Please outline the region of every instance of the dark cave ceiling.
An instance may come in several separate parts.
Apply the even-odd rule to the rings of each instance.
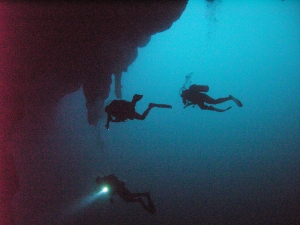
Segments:
[[[6,12],[4,16],[4,44],[6,48],[4,60],[6,79],[10,87],[9,94],[14,105],[18,108],[27,103],[28,99],[36,104],[47,104],[77,90],[82,87],[85,94],[88,111],[88,120],[90,124],[96,125],[101,113],[103,102],[109,95],[111,81],[113,73],[118,79],[138,55],[138,48],[146,46],[154,34],[167,30],[180,17],[186,6],[188,0],[180,1],[113,1],[113,3],[106,1],[87,3],[65,3],[58,1],[54,3],[22,3],[8,4],[4,7]],[[121,98],[120,85],[115,94]]]

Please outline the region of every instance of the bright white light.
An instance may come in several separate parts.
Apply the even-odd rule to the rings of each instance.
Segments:
[[[65,208],[65,213],[69,215],[75,214],[76,213],[84,208],[89,206],[90,205],[103,195],[109,192],[110,191],[110,187],[109,185],[107,186],[105,185],[94,193],[89,195],[85,197],[80,200],[79,200],[66,209]]]
[[[106,187],[104,187],[101,192],[104,193],[108,192],[108,188]]]
[[[106,186],[104,186],[99,192],[100,195],[103,194],[107,193],[109,190],[110,189]]]

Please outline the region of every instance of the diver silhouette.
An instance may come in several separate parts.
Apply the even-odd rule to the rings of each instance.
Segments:
[[[156,211],[155,207],[152,200],[149,192],[141,193],[131,193],[125,186],[125,182],[122,181],[117,178],[114,174],[109,174],[111,175],[104,176],[103,178],[98,176],[96,179],[96,183],[100,185],[106,186],[107,184],[108,189],[108,193],[110,196],[110,201],[113,205],[114,202],[113,195],[118,195],[126,202],[137,202],[141,204],[145,211],[150,212],[148,213],[154,214]],[[148,204],[146,204],[142,198],[142,197],[146,197],[148,202]]]
[[[124,100],[114,100],[110,102],[110,104],[105,107],[105,111],[107,114],[107,122],[105,126],[108,130],[109,128],[109,123],[112,122],[124,122],[128,119],[132,120],[135,119],[140,120],[144,120],[150,111],[153,107],[164,108],[172,108],[172,106],[171,105],[163,104],[150,103],[148,107],[144,112],[142,115],[136,112],[135,109],[136,104],[141,98],[142,100],[143,95],[141,95],[135,94],[133,97],[131,102]]]
[[[219,112],[223,112],[228,110],[232,107],[231,106],[225,109],[221,109],[215,108],[216,107],[210,105],[206,105],[205,103],[212,104],[219,104],[227,101],[232,100],[240,107],[242,107],[242,103],[237,99],[230,95],[227,97],[222,98],[214,99],[206,94],[202,93],[203,92],[208,92],[209,88],[208,86],[204,85],[200,85],[192,84],[188,89],[184,87],[180,89],[180,95],[185,106],[183,107],[185,108],[191,105],[196,106],[194,105],[198,105],[202,110],[210,110]]]

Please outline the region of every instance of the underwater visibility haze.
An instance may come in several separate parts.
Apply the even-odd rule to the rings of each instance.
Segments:
[[[218,0],[212,1],[190,0],[170,13],[170,21],[155,31],[149,26],[147,35],[138,45],[138,53],[123,58],[128,68],[119,68],[103,83],[99,82],[100,94],[90,93],[87,87],[99,81],[92,79],[85,87],[81,86],[80,72],[73,79],[76,89],[69,85],[68,94],[61,95],[50,104],[40,106],[29,93],[25,98],[25,116],[21,113],[13,127],[7,142],[15,161],[15,168],[19,183],[12,198],[11,208],[14,225],[79,224],[95,225],[116,224],[126,225],[151,224],[197,225],[202,224],[300,224],[300,153],[300,0],[235,1]],[[242,101],[244,107],[238,107],[232,100],[214,106],[223,109],[232,106],[230,110],[220,113],[191,106],[184,108],[179,92],[188,73],[192,73],[191,84],[209,85],[208,95],[214,98],[233,96]],[[152,216],[137,203],[127,203],[117,196],[113,197],[116,203],[111,204],[107,193],[99,191],[95,178],[114,173],[133,192],[150,192],[157,211]],[[136,111],[142,114],[150,103],[172,104],[172,109],[153,108],[145,120],[130,120],[120,123],[111,123],[109,131],[105,129],[106,117],[103,107],[118,97],[130,102],[134,94],[140,94],[144,96],[136,105]],[[103,103],[97,110],[102,112],[95,117],[91,117],[90,103],[100,96]],[[101,52],[91,64],[86,57],[86,64],[69,70],[80,71],[94,66],[104,57]],[[81,50],[90,58],[88,50],[96,48],[93,44],[85,51],[80,48],[74,52],[66,48],[76,59],[70,64],[79,62],[77,55]],[[119,45],[111,55],[133,50],[134,45]],[[88,70],[96,74],[104,70]],[[94,100],[86,101],[88,95]],[[35,91],[43,88],[37,85]],[[61,75],[63,80],[70,79]],[[85,35],[82,40],[89,40]],[[112,65],[108,59],[107,64]]]

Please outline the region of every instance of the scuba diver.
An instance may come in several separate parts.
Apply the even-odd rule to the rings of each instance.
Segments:
[[[192,73],[191,73],[186,76],[186,80],[183,86],[180,90],[180,95],[185,106],[183,107],[185,108],[191,105],[196,106],[194,105],[198,105],[202,110],[210,110],[219,112],[223,112],[228,110],[232,107],[231,106],[225,109],[221,109],[215,108],[216,107],[210,105],[206,105],[205,103],[212,104],[219,104],[227,101],[232,100],[238,105],[236,106],[242,107],[242,103],[237,99],[230,95],[227,97],[215,99],[212,98],[206,94],[202,93],[203,92],[208,92],[209,88],[208,86],[204,85],[198,85],[194,84],[190,86],[189,86]]]
[[[120,196],[125,202],[137,202],[141,204],[145,211],[150,212],[148,213],[154,214],[156,211],[155,207],[151,198],[149,192],[141,193],[131,193],[125,186],[125,182],[122,181],[117,178],[114,174],[109,174],[111,175],[105,176],[103,178],[98,176],[95,181],[96,181],[96,183],[107,188],[108,192],[110,196],[110,201],[113,205],[114,199],[111,197],[116,194]],[[148,203],[147,205],[141,197],[146,197],[147,199]]]
[[[105,126],[108,131],[109,127],[109,123],[112,122],[124,122],[128,119],[133,120],[133,119],[144,120],[150,111],[153,107],[164,108],[172,108],[172,106],[171,105],[150,103],[148,107],[144,112],[142,115],[141,115],[135,111],[136,102],[142,99],[143,95],[141,95],[135,94],[133,97],[131,102],[130,102],[123,100],[114,100],[110,102],[110,104],[105,107],[105,111],[108,115],[107,116],[107,122]]]

